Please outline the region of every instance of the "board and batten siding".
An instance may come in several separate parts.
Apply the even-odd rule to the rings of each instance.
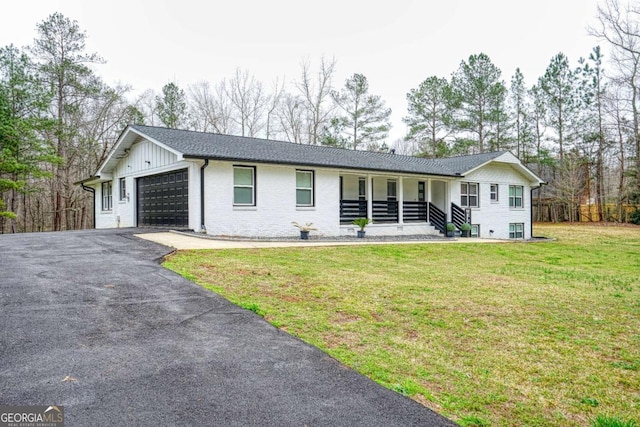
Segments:
[[[120,176],[134,174],[142,172],[146,175],[149,170],[171,165],[176,163],[178,158],[176,154],[157,145],[147,140],[142,139],[133,144],[127,156],[121,159],[114,172]]]
[[[199,166],[198,161],[178,161],[178,156],[174,153],[140,137],[131,147],[127,155],[120,160],[112,172],[112,185],[113,209],[109,211],[102,211],[102,203],[101,184],[96,184],[96,228],[136,227],[136,179],[143,176],[149,176],[186,168],[189,170],[189,228],[199,229],[199,218],[200,214],[199,205],[200,190],[199,183]],[[120,201],[119,184],[120,178],[126,178],[126,191],[129,197]],[[193,185],[194,181],[197,185]]]
[[[479,208],[472,208],[472,224],[480,224],[480,237],[488,238],[509,239],[509,223],[524,223],[524,239],[531,239],[531,220],[530,211],[531,207],[530,192],[530,181],[508,164],[502,163],[491,163],[466,175],[457,182],[453,183],[451,192],[453,203],[460,205],[460,182],[470,182],[479,184]],[[509,188],[510,184],[523,186],[523,208],[509,208]],[[490,199],[490,184],[498,184],[498,201],[493,203]]]

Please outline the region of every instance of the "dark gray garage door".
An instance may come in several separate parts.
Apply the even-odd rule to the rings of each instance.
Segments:
[[[162,174],[143,177],[137,179],[137,226],[157,226],[183,228],[188,228],[188,174],[186,169]]]

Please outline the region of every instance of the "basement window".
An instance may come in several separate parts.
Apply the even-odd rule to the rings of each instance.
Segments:
[[[509,226],[509,238],[512,239],[523,239],[524,237],[524,224],[522,223],[510,223]]]

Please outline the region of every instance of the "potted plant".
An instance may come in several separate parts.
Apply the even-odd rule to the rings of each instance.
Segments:
[[[470,237],[471,231],[471,226],[469,223],[465,222],[460,227],[462,237]]]
[[[300,238],[303,240],[308,240],[309,236],[309,232],[317,230],[317,228],[313,227],[312,223],[301,224],[294,221],[291,223],[297,228],[300,230]]]
[[[365,228],[368,224],[372,222],[369,218],[361,217],[362,218],[357,218],[352,221],[352,225],[353,224],[361,228],[357,232],[357,237],[360,238],[364,238],[365,236]]]
[[[450,222],[446,224],[446,236],[449,237],[454,237],[454,234],[456,230],[456,227],[454,223],[453,223]]]

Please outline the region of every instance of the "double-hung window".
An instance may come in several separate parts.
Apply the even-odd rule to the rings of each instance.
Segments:
[[[296,206],[305,206],[307,207],[314,206],[314,172],[307,170],[296,170]]]
[[[256,187],[255,182],[255,167],[247,166],[234,166],[234,183],[233,204],[243,206],[255,206],[256,202],[255,191]]]
[[[509,226],[509,238],[512,239],[520,239],[524,238],[524,224],[522,223],[510,223]]]
[[[102,200],[102,211],[108,211],[112,210],[112,180],[107,182],[103,182],[101,186]]]
[[[490,201],[494,203],[499,201],[499,185],[497,184],[490,184]]]
[[[460,202],[462,207],[479,207],[479,196],[478,198],[479,190],[479,183],[463,182],[461,184],[461,197]]]
[[[509,186],[509,208],[523,208],[523,186]]]
[[[126,200],[126,177],[125,179],[124,177],[119,179],[119,200],[122,201]]]

